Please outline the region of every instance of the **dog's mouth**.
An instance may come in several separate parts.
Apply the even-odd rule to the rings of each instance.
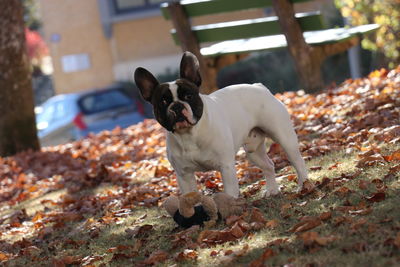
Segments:
[[[168,114],[173,126],[173,131],[179,130],[188,129],[194,126],[197,122],[192,113],[192,112],[182,105],[183,106],[178,106],[178,108],[172,109],[172,107],[169,111],[169,114]]]
[[[190,122],[185,118],[183,121],[177,121],[174,126],[174,130],[178,130],[190,128],[194,126],[194,124]]]
[[[180,117],[179,115],[179,119],[175,121],[174,128],[174,130],[177,130],[188,129],[192,127],[196,124],[196,121],[190,113],[185,109],[182,110],[182,114]]]

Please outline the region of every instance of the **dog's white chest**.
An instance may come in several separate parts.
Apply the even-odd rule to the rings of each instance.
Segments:
[[[219,165],[216,160],[218,157],[213,149],[211,149],[200,143],[195,142],[188,136],[181,136],[177,138],[175,137],[167,136],[168,148],[168,157],[172,164],[173,165],[179,165],[179,168],[186,170],[197,171],[205,171],[217,169]]]

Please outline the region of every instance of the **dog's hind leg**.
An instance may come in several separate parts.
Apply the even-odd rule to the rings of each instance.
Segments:
[[[297,135],[292,127],[288,128],[280,133],[283,133],[274,136],[274,140],[280,144],[286,153],[290,162],[294,167],[297,173],[298,177],[298,190],[301,190],[303,184],[308,178],[306,166],[303,158],[300,153]]]
[[[247,154],[247,156],[250,162],[263,170],[263,173],[267,181],[266,189],[263,194],[263,197],[267,197],[281,193],[278,185],[275,179],[275,175],[274,164],[268,156],[266,152],[265,139],[265,134],[261,131],[257,129],[253,129],[249,134],[249,135],[245,142],[244,148]]]

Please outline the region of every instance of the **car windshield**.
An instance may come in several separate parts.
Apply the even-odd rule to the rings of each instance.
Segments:
[[[81,109],[84,114],[92,114],[100,112],[108,111],[114,109],[130,106],[133,107],[133,101],[129,97],[119,90],[109,90],[101,92],[97,92],[83,96],[79,101],[79,105]]]

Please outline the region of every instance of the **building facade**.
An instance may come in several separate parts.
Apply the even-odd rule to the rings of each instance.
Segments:
[[[105,87],[116,81],[131,81],[133,72],[136,67],[140,66],[150,69],[156,74],[165,73],[169,67],[173,72],[178,66],[181,55],[181,49],[174,44],[170,34],[171,22],[163,19],[158,5],[166,0],[38,0],[43,24],[44,39],[48,44],[53,64],[53,77],[55,88],[57,94],[75,92],[93,88]],[[252,10],[254,11],[234,12],[229,14],[201,17],[193,21],[194,24],[210,23],[216,21],[222,21],[225,16],[234,16],[238,19],[256,17],[264,10]]]

